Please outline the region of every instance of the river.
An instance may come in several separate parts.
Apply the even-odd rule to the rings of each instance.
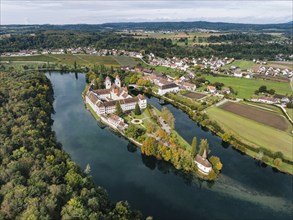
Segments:
[[[208,183],[176,170],[168,163],[141,155],[140,150],[128,142],[125,138],[118,136],[107,127],[101,128],[85,107],[81,95],[85,87],[85,74],[62,74],[54,72],[46,74],[53,84],[55,98],[54,105],[55,111],[53,129],[56,133],[58,141],[62,143],[63,147],[71,156],[74,161],[83,169],[90,163],[92,177],[96,184],[106,189],[112,201],[127,200],[133,209],[140,209],[145,216],[152,216],[156,219],[201,219],[292,219],[293,208],[292,201],[293,196],[292,187],[292,176],[278,172],[270,167],[265,166],[253,159],[235,150],[209,131],[202,129],[184,113],[171,105],[164,105],[175,115],[175,130],[190,143],[194,135],[199,139],[204,138],[208,139],[212,154],[220,157],[223,164],[223,169],[220,179],[214,183]],[[153,97],[147,101],[161,109],[157,99]]]

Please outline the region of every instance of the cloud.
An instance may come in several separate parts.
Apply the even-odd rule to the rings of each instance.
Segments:
[[[20,1],[6,0],[1,0],[1,24],[24,24],[28,22],[31,24],[43,24],[47,23],[56,24],[65,24],[84,23],[95,24],[109,22],[122,22],[161,21],[195,21],[199,20],[247,23],[273,23],[286,22],[292,20],[292,2],[290,1],[192,1],[137,1],[81,1],[57,0],[53,1],[41,0]]]

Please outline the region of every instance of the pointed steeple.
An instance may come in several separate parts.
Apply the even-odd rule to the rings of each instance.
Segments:
[[[105,80],[105,85],[106,89],[110,89],[111,87],[111,80],[109,76],[107,76]]]
[[[117,75],[115,80],[115,84],[117,87],[121,87],[121,83],[119,75]]]
[[[203,157],[205,160],[207,157],[206,147],[203,152],[202,158]]]

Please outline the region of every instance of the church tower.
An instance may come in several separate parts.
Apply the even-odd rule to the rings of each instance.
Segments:
[[[117,87],[121,87],[121,82],[119,76],[117,75],[115,80],[115,84]]]
[[[111,87],[111,80],[109,76],[107,76],[105,81],[105,85],[106,89],[110,89]]]

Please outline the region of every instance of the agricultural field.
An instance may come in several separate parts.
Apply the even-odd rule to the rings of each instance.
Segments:
[[[45,55],[33,55],[31,56],[23,56],[7,57],[0,57],[0,61],[28,61],[33,62],[31,61],[48,62],[56,62],[59,60],[51,56]]]
[[[238,67],[242,70],[244,70],[253,68],[260,65],[253,62],[254,61],[240,60],[237,60],[233,61],[233,62],[222,67],[224,69],[228,69],[232,66],[234,66]]]
[[[91,55],[81,54],[77,55],[69,54],[64,54],[60,55],[54,54],[55,55],[49,54],[51,55],[39,55],[29,56],[9,57],[1,57],[1,61],[24,61],[22,62],[28,61],[32,62],[33,61],[51,62],[55,63],[71,65],[74,65],[74,61],[75,62],[79,65],[98,64],[98,65],[102,64],[108,66],[120,66],[118,62],[114,59],[112,57],[106,56],[101,56]]]
[[[73,54],[65,54],[63,55],[52,55],[50,56],[57,58],[59,63],[65,63],[63,64],[73,65],[76,60],[76,62],[77,64],[82,65],[93,64],[111,66],[121,66],[117,63],[118,62],[111,57],[107,56],[85,55],[87,54],[71,55]]]
[[[112,58],[118,62],[121,66],[128,66],[133,67],[137,65],[138,63],[134,58],[126,56],[112,56]]]
[[[206,97],[206,94],[199,93],[195,92],[187,92],[181,95],[183,95],[183,96],[193,99],[197,99],[195,100],[200,99]]]
[[[289,131],[289,133],[292,129],[289,123],[286,118],[282,115],[276,114],[276,113],[264,110],[264,108],[259,108],[249,105],[230,102],[225,103],[218,108],[220,108],[224,110],[238,115],[265,125],[270,126],[283,131]]]
[[[276,152],[281,151],[286,159],[292,160],[293,158],[292,139],[292,135],[287,132],[259,123],[255,121],[238,115],[228,111],[222,109],[217,107],[213,107],[207,110],[208,116],[213,120],[218,122],[224,129],[230,132],[241,141],[253,147],[257,148],[262,147],[272,151],[272,152]]]
[[[238,92],[237,97],[240,98],[251,98],[252,95],[254,95],[255,90],[258,90],[260,86],[264,85],[267,86],[267,89],[273,89],[277,92],[275,93],[278,94],[285,95],[292,94],[292,91],[289,83],[279,82],[266,80],[258,79],[250,79],[234,77],[218,76],[207,75],[203,75],[204,78],[212,83],[219,82],[224,84],[227,87],[231,86],[232,88]]]

